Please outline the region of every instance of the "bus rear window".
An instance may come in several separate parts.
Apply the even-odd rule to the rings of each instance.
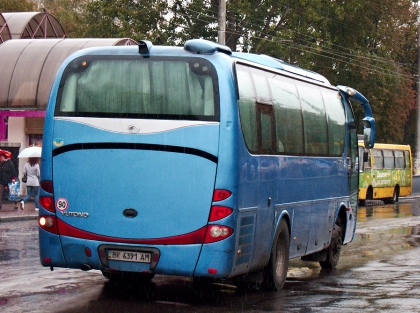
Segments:
[[[219,117],[217,79],[213,65],[206,60],[199,58],[186,59],[140,58],[133,58],[93,56],[76,58],[65,69],[59,88],[55,116],[111,117],[128,118],[183,119],[195,120],[218,121]]]

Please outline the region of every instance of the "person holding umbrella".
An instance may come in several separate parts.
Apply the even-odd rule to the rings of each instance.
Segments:
[[[10,182],[14,182],[16,178],[16,171],[14,166],[11,160],[10,161],[11,156],[11,152],[4,150],[0,150],[0,210],[2,207],[3,193],[5,188]],[[17,202],[16,200],[14,203],[15,205],[15,209],[18,209]]]
[[[30,198],[32,195],[34,198],[35,206],[35,210],[38,210],[39,206],[39,197],[40,191],[39,176],[40,178],[39,158],[37,157],[28,157],[28,161],[25,165],[23,171],[23,175],[27,176],[26,186],[27,190],[27,194],[20,203],[20,206],[23,211],[25,204]]]
[[[38,146],[33,145],[24,149],[19,153],[18,158],[28,158],[28,161],[25,165],[23,171],[23,175],[26,176],[26,181],[25,181],[27,189],[27,194],[20,203],[20,206],[23,211],[25,203],[29,200],[31,196],[34,196],[35,210],[38,210],[39,206],[40,182],[39,184],[40,171],[39,162],[42,152],[42,148]]]

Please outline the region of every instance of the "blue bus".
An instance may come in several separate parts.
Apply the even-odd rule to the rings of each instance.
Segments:
[[[356,125],[350,101],[359,103],[364,110],[363,127],[365,148],[374,146],[375,124],[368,100],[355,90],[344,86],[333,87],[325,77],[267,56],[232,52],[228,47],[204,40],[188,40],[183,47],[153,46],[149,41],[141,41],[138,46],[89,48],[74,53],[63,62],[53,84],[46,113],[41,168],[41,189],[39,221],[40,257],[43,266],[102,271],[103,275],[112,280],[150,281],[156,274],[184,276],[194,279],[235,281],[239,284],[253,282],[266,289],[281,290],[287,275],[289,259],[294,258],[319,262],[322,268],[334,268],[338,262],[341,245],[352,241],[356,226],[358,195],[358,145]]]

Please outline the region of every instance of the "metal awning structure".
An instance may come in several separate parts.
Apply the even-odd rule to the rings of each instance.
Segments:
[[[11,34],[7,23],[6,20],[2,14],[1,12],[0,14],[0,44],[1,44],[5,41],[11,39]]]
[[[7,129],[8,117],[44,117],[50,90],[57,70],[66,57],[75,51],[90,47],[101,46],[126,45],[137,44],[134,40],[125,38],[87,39],[66,39],[66,33],[57,19],[53,16],[45,12],[20,12],[16,13],[0,13],[0,141],[7,140]]]
[[[66,38],[66,34],[63,28],[57,19],[53,16],[47,13],[39,12],[19,12],[17,13],[2,13],[11,35],[11,39],[36,39],[59,38]]]
[[[89,47],[127,45],[137,44],[134,40],[126,38],[122,39],[110,38],[104,39],[29,39],[9,40],[0,45],[0,110],[40,110],[44,111],[46,108],[50,90],[56,73],[59,67],[66,57],[76,51]],[[7,115],[6,112],[0,112]]]

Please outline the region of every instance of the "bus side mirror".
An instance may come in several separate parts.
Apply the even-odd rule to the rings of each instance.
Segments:
[[[364,126],[363,132],[364,146],[366,149],[370,149],[374,147],[375,137],[375,133],[376,125],[375,121],[373,117],[366,117],[362,120],[363,124],[363,128]]]

